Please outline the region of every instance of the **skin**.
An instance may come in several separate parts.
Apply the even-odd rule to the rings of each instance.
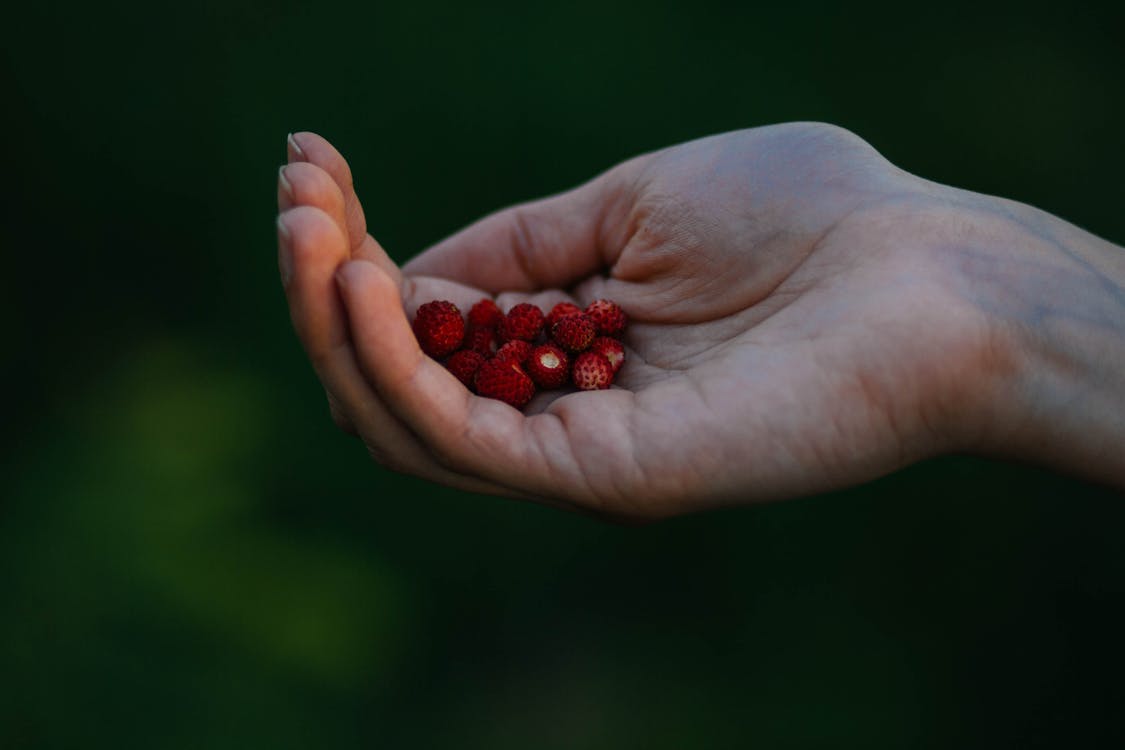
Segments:
[[[949,452],[972,452],[1041,462],[1125,488],[1120,450],[1125,434],[1125,252],[1047,214],[1016,203],[931,183],[894,167],[860,138],[832,125],[797,123],[722,134],[637,157],[564,194],[500,211],[435,245],[399,269],[369,233],[347,162],[326,140],[310,132],[293,135],[279,181],[279,261],[294,326],[327,392],[335,422],[360,437],[380,464],[466,490],[524,498],[621,520],[643,521],[727,505],[799,496],[864,482],[926,457]],[[525,412],[474,395],[418,348],[408,323],[420,303],[448,298],[463,310],[491,295],[504,310],[527,300],[546,310],[559,301],[615,300],[629,313],[626,364],[611,391],[539,394]]]

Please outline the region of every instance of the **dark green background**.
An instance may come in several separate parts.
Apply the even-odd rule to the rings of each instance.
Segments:
[[[635,153],[719,131],[803,118],[833,121],[861,134],[901,167],[936,180],[1031,202],[1119,243],[1125,240],[1122,196],[1125,53],[1122,12],[1021,5],[669,2],[277,4],[211,1],[191,4],[79,4],[7,10],[3,28],[4,176],[0,309],[5,325],[4,494],[0,519],[0,747],[286,748],[367,747],[507,748],[940,747],[1107,747],[1123,740],[1125,506],[1121,496],[1038,470],[955,457],[931,462],[848,492],[625,529],[537,507],[455,492],[383,471],[330,423],[320,390],[291,332],[274,264],[274,185],[288,130],[313,129],[332,139],[351,160],[373,232],[400,261],[490,209],[569,187]]]

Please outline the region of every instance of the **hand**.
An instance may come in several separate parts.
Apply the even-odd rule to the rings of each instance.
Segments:
[[[569,193],[499,212],[434,246],[399,270],[369,233],[345,161],[325,140],[306,132],[293,138],[279,191],[281,264],[294,325],[323,383],[338,423],[361,436],[376,460],[394,469],[473,491],[515,496],[621,518],[650,519],[721,505],[805,494],[865,481],[932,454],[987,447],[1006,425],[995,423],[1003,390],[1018,362],[1006,328],[997,326],[973,296],[976,289],[963,270],[977,248],[1014,239],[1013,222],[996,219],[989,199],[929,183],[897,169],[854,135],[829,125],[793,124],[720,135],[632,159]],[[547,308],[565,298],[583,305],[601,296],[617,301],[630,316],[625,367],[611,391],[539,394],[524,414],[500,402],[474,396],[416,345],[408,322],[419,304],[447,298],[463,309],[492,294],[504,309],[526,300]]]

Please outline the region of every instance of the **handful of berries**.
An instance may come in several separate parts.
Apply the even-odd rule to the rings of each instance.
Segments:
[[[517,304],[505,315],[491,299],[483,299],[470,308],[467,324],[457,307],[449,301],[432,301],[419,306],[413,324],[413,331],[423,351],[444,364],[458,379],[477,394],[503,401],[517,408],[525,407],[538,388],[546,390],[562,388],[569,382],[581,390],[608,389],[624,363],[625,351],[620,339],[627,325],[626,315],[615,302],[597,299],[584,310],[569,302],[558,303],[546,316],[537,306],[527,303]]]

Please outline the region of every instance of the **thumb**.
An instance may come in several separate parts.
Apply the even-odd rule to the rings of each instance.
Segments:
[[[514,206],[492,214],[434,245],[403,266],[404,274],[433,276],[450,279],[494,294],[504,291],[534,291],[550,288],[564,288],[614,263],[624,243],[624,236],[618,228],[626,226],[633,205],[635,177],[645,157],[639,157],[614,168],[585,184],[555,196]]]

